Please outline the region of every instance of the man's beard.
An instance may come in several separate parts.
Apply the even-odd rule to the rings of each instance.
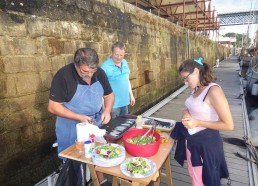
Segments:
[[[91,80],[91,77],[87,76],[82,76],[82,78],[81,76],[82,80],[87,81],[87,80]]]

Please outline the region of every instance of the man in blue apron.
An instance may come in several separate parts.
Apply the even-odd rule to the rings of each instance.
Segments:
[[[92,123],[92,121],[97,121],[93,123],[100,126],[109,122],[111,118],[110,112],[111,112],[114,101],[114,94],[104,71],[98,67],[99,59],[95,50],[90,48],[80,48],[75,53],[74,58],[74,62],[67,65],[58,70],[54,77],[51,85],[48,109],[48,111],[56,115],[57,116],[56,123],[56,132],[58,147],[58,153],[62,151],[75,143],[76,137],[76,124],[82,122],[87,122]],[[105,108],[102,108],[102,101],[104,101]],[[100,177],[99,181],[102,181]]]

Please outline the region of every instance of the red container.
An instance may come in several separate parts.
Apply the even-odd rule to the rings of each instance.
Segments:
[[[124,146],[126,150],[126,152],[133,156],[140,157],[148,157],[153,155],[156,154],[159,148],[160,144],[160,135],[156,132],[154,132],[154,136],[156,139],[156,141],[150,144],[144,145],[140,145],[129,143],[125,140],[131,137],[132,138],[138,137],[140,135],[144,135],[147,130],[148,132],[148,129],[138,129],[134,128],[132,129],[131,129],[123,135],[123,138]],[[151,132],[147,135],[151,135],[153,131],[149,131]]]

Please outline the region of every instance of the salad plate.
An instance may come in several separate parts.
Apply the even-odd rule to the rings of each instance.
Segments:
[[[107,144],[98,146],[93,150],[92,155],[92,159],[94,164],[98,166],[105,167],[110,167],[118,165],[122,163],[125,159],[125,151],[124,147],[118,144],[116,144],[110,143],[112,144]]]
[[[138,178],[144,178],[152,175],[156,170],[156,164],[151,160],[147,158],[141,157],[133,157],[127,159],[120,165],[120,169],[122,173],[129,177]]]

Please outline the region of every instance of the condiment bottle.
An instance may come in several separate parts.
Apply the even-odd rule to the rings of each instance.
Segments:
[[[95,135],[94,134],[90,134],[91,146],[92,149],[96,148],[95,147]]]
[[[142,129],[143,123],[143,119],[141,115],[138,115],[136,121],[136,128],[141,129]]]
[[[84,144],[85,154],[86,158],[90,158],[92,155],[91,140],[87,140],[87,142],[86,140]]]

